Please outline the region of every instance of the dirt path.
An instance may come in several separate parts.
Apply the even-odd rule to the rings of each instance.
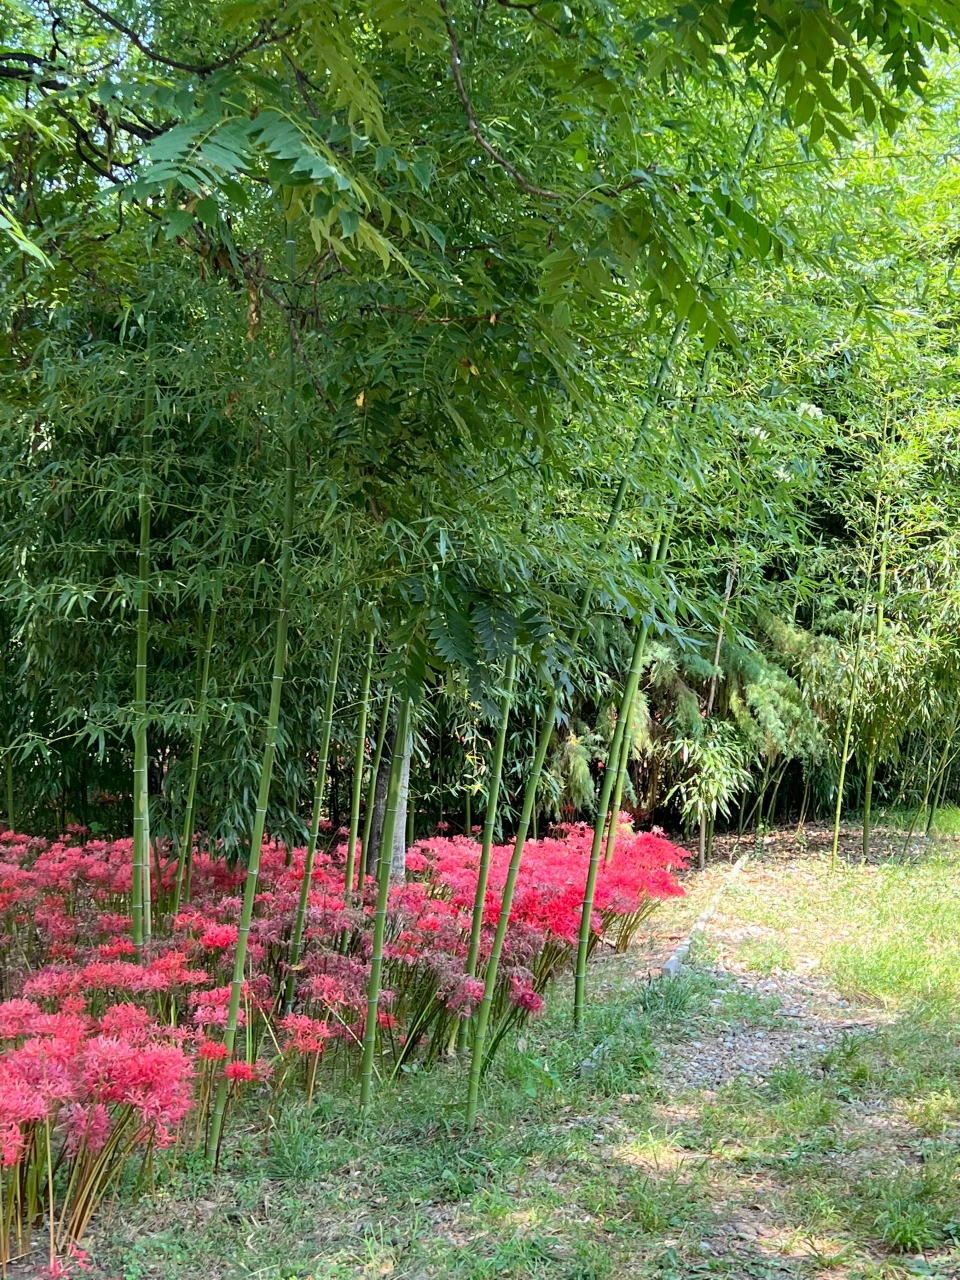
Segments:
[[[721,1274],[732,1278],[821,1275],[836,1279],[919,1275],[960,1278],[957,1221],[960,1217],[960,1116],[947,1076],[959,1067],[955,1036],[945,1032],[945,1054],[925,1083],[922,1055],[938,1051],[933,1030],[913,1063],[904,1059],[896,1015],[877,1001],[845,998],[823,968],[832,945],[857,945],[857,929],[828,903],[823,855],[829,832],[809,832],[801,849],[789,832],[769,840],[730,889],[692,947],[692,965],[678,981],[696,990],[708,984],[707,998],[670,1014],[670,995],[662,995],[656,1035],[662,1077],[658,1115],[663,1127],[653,1166],[660,1181],[666,1170],[678,1171],[689,1191],[689,1212],[676,1218],[680,1231],[664,1240],[652,1274],[667,1278]],[[658,933],[638,956],[638,977],[664,958],[715,890],[729,863],[696,879],[681,911],[661,921]],[[878,841],[875,857],[857,873],[869,878],[895,842]],[[847,829],[841,846],[856,857],[860,844]],[[693,1212],[692,1204],[706,1190],[710,1215]]]

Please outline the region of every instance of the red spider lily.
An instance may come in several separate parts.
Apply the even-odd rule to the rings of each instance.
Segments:
[[[344,843],[317,853],[309,887],[302,953],[291,971],[288,948],[305,868],[306,851],[269,840],[264,846],[239,1017],[248,1053],[233,1061],[217,1031],[226,1025],[244,872],[207,853],[195,852],[191,900],[167,922],[138,962],[129,939],[132,841],[79,840],[77,831],[53,842],[0,832],[0,979],[16,998],[0,1003],[0,1166],[22,1188],[39,1185],[47,1127],[78,1208],[60,1205],[61,1245],[82,1235],[91,1212],[126,1160],[174,1140],[193,1106],[192,1140],[202,1142],[212,1095],[224,1075],[234,1089],[271,1076],[270,1053],[281,1064],[273,1088],[303,1086],[311,1097],[318,1070],[357,1062],[369,979],[375,885],[367,879],[348,908],[343,898]],[[441,834],[420,842],[406,856],[411,881],[390,889],[383,980],[377,1016],[385,1069],[397,1071],[407,1060],[435,1061],[483,996],[483,966],[497,921],[512,846],[494,847],[484,912],[478,976],[467,975],[466,958],[480,847],[473,838]],[[549,981],[573,957],[592,834],[587,826],[569,823],[526,845],[491,1014],[499,1033],[539,1013]],[[598,875],[592,938],[625,947],[656,900],[682,892],[674,874],[687,856],[656,833],[635,833],[621,814],[612,860]],[[172,857],[156,883],[158,902],[172,900]],[[294,1008],[277,1018],[292,971]]]

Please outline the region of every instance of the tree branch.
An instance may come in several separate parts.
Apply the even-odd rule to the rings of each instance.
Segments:
[[[261,281],[261,289],[264,295],[276,304],[286,319],[295,352],[300,362],[307,371],[318,395],[326,406],[331,415],[336,416],[336,409],[325,388],[315,373],[306,355],[294,317],[284,300],[271,290],[263,286]]]
[[[497,151],[482,135],[464,85],[461,69],[462,60],[455,29],[446,0],[437,0],[443,14],[451,51],[450,66],[459,97],[467,118],[469,130],[482,149],[501,167],[510,175],[521,188],[529,194],[544,199],[559,201],[566,199],[563,195],[530,183],[515,166]]]
[[[262,23],[257,36],[222,60],[206,64],[190,64],[162,55],[143,41],[135,31],[103,9],[93,0],[81,0],[82,5],[125,37],[144,55],[154,61],[184,72],[204,76],[234,64],[247,54],[257,49],[282,40],[292,33],[289,29],[280,33],[272,33]]]
[[[561,36],[564,34],[560,29],[542,17],[537,12],[537,7],[536,3],[516,3],[511,0],[497,0],[498,5],[504,8],[526,11],[532,19],[549,30],[556,35]]]

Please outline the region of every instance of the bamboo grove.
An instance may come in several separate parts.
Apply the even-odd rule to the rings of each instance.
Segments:
[[[477,1119],[484,1067],[508,1027],[501,967],[527,847],[578,822],[578,921],[565,952],[580,1018],[622,815],[693,837],[705,862],[717,823],[751,833],[783,821],[862,812],[865,855],[876,808],[915,809],[922,828],[954,793],[960,644],[957,586],[957,17],[950,2],[511,4],[450,0],[185,5],[67,1],[0,8],[4,278],[0,479],[0,723],[6,827],[41,838],[77,827],[94,840],[132,839],[129,902],[134,963],[146,964],[222,871],[239,902],[219,1035],[231,1061],[251,1044],[248,938],[263,954],[265,899],[299,873],[279,947],[273,1013],[292,1019],[311,934],[313,877],[336,877],[345,911],[366,903],[364,992],[351,1079],[364,1106],[385,1074],[383,993],[396,892],[438,831],[474,867],[461,931],[470,1015],[450,1021],[435,1002],[416,1006],[433,1052],[463,1055],[466,1122]],[[215,1154],[238,1073],[205,1079],[206,1147]],[[499,913],[481,942],[491,884]]]

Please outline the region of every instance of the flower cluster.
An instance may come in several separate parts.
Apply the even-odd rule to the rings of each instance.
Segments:
[[[9,1175],[40,1186],[47,1131],[63,1161],[80,1171],[69,1185],[84,1188],[84,1177],[115,1178],[116,1162],[180,1136],[202,1142],[211,1103],[224,1079],[233,1097],[257,1084],[286,1089],[298,1078],[310,1094],[322,1064],[354,1067],[362,1046],[377,886],[369,879],[350,898],[344,893],[344,833],[328,832],[328,847],[317,853],[309,887],[303,945],[295,967],[289,965],[291,939],[305,871],[306,851],[271,840],[264,847],[247,953],[248,977],[240,993],[238,1055],[221,1043],[228,1016],[245,871],[208,851],[194,850],[190,899],[174,916],[175,861],[169,849],[158,849],[153,889],[154,938],[138,955],[130,938],[131,840],[84,841],[82,828],[52,842],[0,832],[0,1158]],[[391,888],[377,1025],[382,1055],[391,1072],[413,1057],[428,1063],[455,1041],[458,1029],[476,1010],[483,992],[483,971],[498,921],[512,845],[493,848],[475,975],[466,969],[481,845],[473,838],[438,834],[408,851],[409,881]],[[591,828],[569,824],[526,844],[494,997],[495,1044],[506,1028],[540,1012],[546,986],[575,950],[592,837]],[[621,824],[610,864],[601,868],[596,890],[591,939],[625,947],[654,902],[682,891],[674,873],[685,861],[684,852],[658,837]],[[59,1213],[66,1239],[80,1240],[84,1226],[68,1209]],[[86,1188],[81,1200],[88,1217],[97,1199],[97,1189]]]
[[[171,1144],[193,1103],[194,1067],[180,1031],[159,1025],[144,1008],[128,1003],[110,1004],[99,1018],[89,1015],[83,998],[71,994],[61,1001],[59,1012],[47,1012],[30,998],[16,998],[0,1003],[0,1185],[8,1200],[26,1206],[24,1220],[16,1223],[19,1236],[36,1218],[35,1202],[49,1163],[66,1168],[64,1201],[60,1205],[57,1231],[61,1247],[80,1239],[94,1210],[133,1153]],[[0,1239],[0,1261],[7,1262],[9,1238]]]

